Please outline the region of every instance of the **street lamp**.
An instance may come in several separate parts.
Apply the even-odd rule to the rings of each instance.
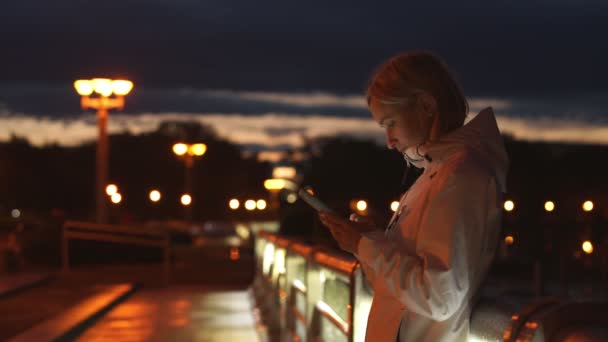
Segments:
[[[175,155],[179,157],[184,159],[186,167],[185,184],[185,192],[189,194],[193,194],[192,183],[192,171],[194,163],[194,159],[202,156],[206,153],[207,149],[206,145],[202,143],[189,144],[180,142],[173,145],[172,150]],[[187,220],[191,220],[191,208],[188,203],[186,206],[186,216]]]
[[[118,187],[114,184],[110,184],[106,186],[105,191],[108,196],[111,196],[117,193],[118,191]]]
[[[156,202],[160,201],[161,197],[161,195],[160,191],[156,190],[151,190],[149,194],[149,198],[152,202]]]
[[[257,205],[256,201],[250,199],[245,202],[245,208],[250,211],[255,210]]]
[[[76,90],[81,97],[81,106],[83,110],[89,108],[97,110],[98,139],[96,153],[96,218],[98,223],[103,223],[107,222],[107,209],[104,191],[108,173],[108,147],[107,124],[108,110],[113,109],[124,109],[124,97],[133,89],[133,82],[126,80],[116,80],[101,78],[86,80],[78,80],[73,83]],[[95,93],[97,97],[90,97]]]
[[[119,193],[115,193],[110,196],[112,203],[117,204],[119,204],[122,200],[122,195]]]
[[[360,200],[356,202],[356,209],[361,212],[362,212],[366,211],[367,207],[367,202],[363,200]]]
[[[236,199],[232,199],[229,201],[229,205],[230,209],[235,210],[239,208],[240,204],[240,202]]]
[[[592,201],[588,200],[583,203],[582,207],[585,212],[589,212],[593,210],[594,206],[594,203]]]
[[[266,209],[267,205],[267,202],[265,200],[261,199],[260,199],[256,202],[256,206],[258,210],[262,210]]]
[[[180,200],[182,205],[188,207],[192,202],[192,197],[188,194],[183,194]]]
[[[582,250],[587,254],[592,254],[594,249],[593,246],[593,244],[589,241],[587,240],[583,242],[582,246]]]

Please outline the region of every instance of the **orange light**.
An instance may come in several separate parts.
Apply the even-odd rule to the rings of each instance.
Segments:
[[[239,208],[240,204],[238,200],[236,199],[231,199],[229,202],[229,207],[233,210],[235,210]]]
[[[256,207],[256,201],[250,199],[245,202],[245,208],[250,211],[254,210]]]
[[[275,178],[292,179],[296,177],[297,172],[295,168],[290,166],[278,166],[280,167],[275,167],[273,170],[273,178]]]
[[[114,184],[109,184],[108,186],[107,184],[105,191],[106,189],[106,194],[109,196],[111,196],[117,193],[118,191],[118,187]]]
[[[285,188],[286,183],[285,180],[281,179],[266,179],[264,183],[264,187],[268,190],[279,190]]]
[[[201,143],[196,143],[198,144],[191,145],[189,149],[189,154],[191,155],[200,156],[204,155],[207,149],[207,147],[206,145]]]
[[[181,204],[184,206],[189,206],[192,202],[192,197],[188,194],[183,194],[181,197]]]
[[[258,210],[262,210],[266,209],[267,205],[266,201],[262,199],[261,199],[256,202],[256,206]]]
[[[235,247],[232,247],[230,251],[230,259],[235,261],[236,260],[240,259],[240,253],[239,248]]]
[[[161,193],[157,190],[153,190],[149,192],[149,197],[152,202],[158,202],[161,198]]]
[[[126,80],[113,80],[111,84],[112,86],[112,90],[116,95],[123,96],[127,95],[132,89],[134,84],[130,81]]]
[[[173,151],[176,155],[181,156],[187,153],[188,149],[188,145],[187,145],[183,143],[177,143],[173,145]]]
[[[592,243],[589,241],[584,241],[582,245],[582,250],[587,254],[592,254],[594,250]]]
[[[513,245],[514,243],[514,237],[510,235],[509,235],[505,237],[505,243],[508,245]]]
[[[89,80],[78,80],[74,82],[74,86],[78,94],[82,96],[88,96],[92,94],[94,90],[92,82]]]
[[[110,79],[100,78],[96,78],[92,80],[92,82],[93,88],[95,92],[103,96],[107,97],[111,95],[113,90],[112,86],[112,82]]]
[[[297,200],[297,195],[294,193],[289,193],[286,198],[287,202],[291,204],[295,203]]]
[[[367,208],[367,202],[363,200],[358,200],[356,204],[356,207],[358,211],[365,211]]]
[[[115,193],[111,195],[111,200],[114,204],[118,204],[122,201],[122,197],[120,193]]]
[[[396,212],[399,206],[399,202],[397,201],[393,201],[390,206],[391,210],[394,212]]]
[[[589,212],[593,210],[594,206],[594,203],[592,201],[588,200],[583,203],[582,207],[585,212]]]

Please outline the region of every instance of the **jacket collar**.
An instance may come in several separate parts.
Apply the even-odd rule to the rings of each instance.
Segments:
[[[497,177],[503,191],[505,191],[506,170],[508,166],[508,158],[502,137],[498,128],[495,116],[492,107],[487,107],[479,112],[476,116],[463,126],[441,137],[436,141],[426,143],[419,148],[420,155],[429,157],[413,164],[417,167],[428,169],[440,164],[456,153],[465,149],[474,151],[492,171]]]

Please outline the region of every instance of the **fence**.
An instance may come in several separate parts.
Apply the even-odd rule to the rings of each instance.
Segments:
[[[294,239],[289,239],[265,232],[257,234],[255,245],[256,261],[256,277],[253,288],[257,303],[273,340],[282,341],[364,341],[367,320],[374,291],[368,286],[359,264],[352,256],[306,244]],[[536,298],[515,293],[495,294],[491,296],[482,296],[474,306],[470,324],[470,341],[565,341],[573,338],[577,341],[608,341],[608,303],[575,302],[551,298]]]
[[[92,223],[86,222],[66,221],[62,228],[62,272],[69,272],[70,268],[69,259],[69,239],[75,239],[100,241],[156,247],[163,249],[163,279],[165,284],[169,284],[170,266],[170,240],[168,232],[140,227],[133,227]]]

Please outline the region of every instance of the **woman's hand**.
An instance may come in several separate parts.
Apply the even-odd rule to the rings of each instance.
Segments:
[[[360,220],[358,215],[355,216],[351,215],[351,220],[346,220],[334,215],[320,211],[319,216],[322,223],[327,226],[340,247],[342,249],[348,252],[355,253],[357,249],[359,241],[362,237],[361,233],[375,229],[372,225],[371,221],[364,220]]]

